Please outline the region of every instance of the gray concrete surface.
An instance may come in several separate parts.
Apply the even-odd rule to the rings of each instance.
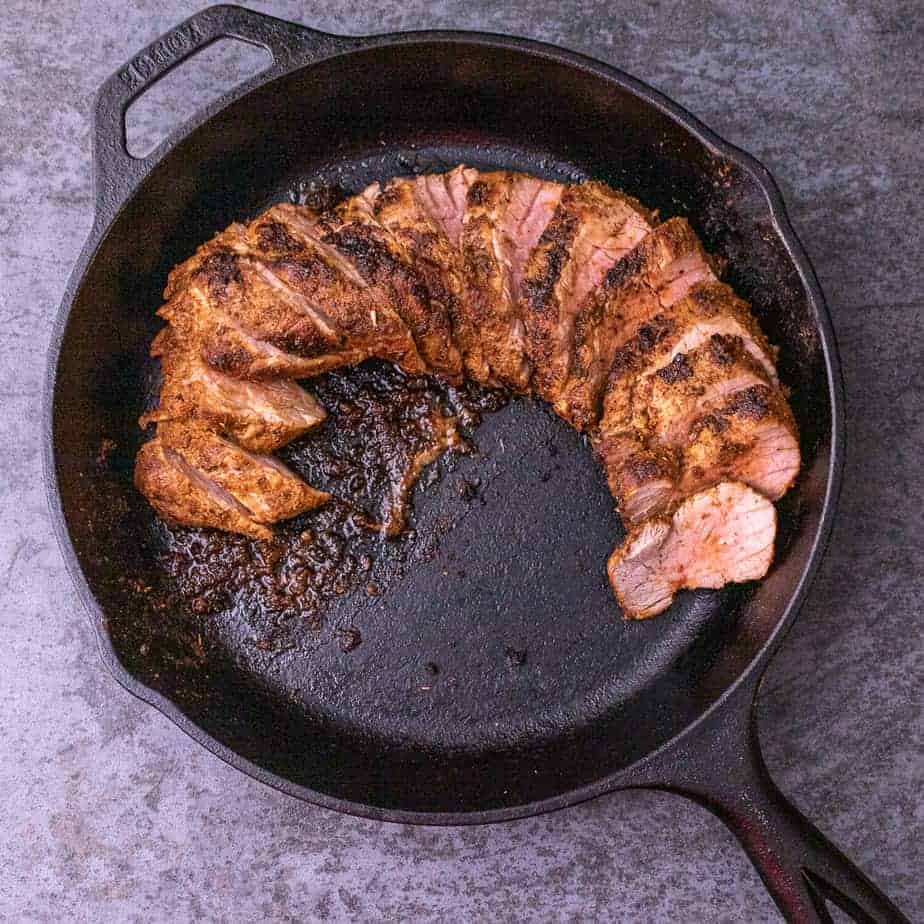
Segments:
[[[553,816],[474,830],[413,829],[346,818],[288,800],[229,769],[148,708],[132,699],[101,669],[92,635],[55,547],[40,481],[40,394],[50,322],[92,217],[88,121],[93,90],[133,51],[199,7],[195,0],[40,3],[7,0],[0,16],[0,758],[0,921],[502,920],[775,921],[777,914],[734,841],[706,811],[664,794],[618,794]],[[924,290],[920,277],[924,103],[924,18],[917,2],[625,2],[355,2],[301,3],[278,0],[253,6],[332,31],[356,33],[426,27],[474,28],[514,33],[556,42],[621,66],[676,98],[726,137],[753,152],[776,173],[830,300],[841,344],[849,398],[849,465],[834,544],[797,626],[771,671],[762,703],[763,742],[778,783],[917,919],[924,915],[922,660],[924,452]],[[218,55],[199,77],[231,79],[245,59]],[[171,120],[169,95],[142,115],[140,136]]]

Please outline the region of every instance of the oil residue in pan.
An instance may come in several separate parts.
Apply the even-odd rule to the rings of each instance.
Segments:
[[[426,553],[426,542],[415,542],[415,532],[407,526],[407,505],[418,475],[426,482],[439,476],[435,458],[448,451],[444,465],[452,467],[454,453],[474,450],[469,438],[484,413],[502,408],[508,396],[471,385],[453,389],[427,378],[409,378],[391,365],[373,361],[353,369],[333,372],[312,381],[309,386],[328,411],[327,421],[311,433],[280,451],[279,457],[312,485],[330,492],[334,500],[320,509],[275,526],[276,541],[260,544],[236,535],[200,529],[165,528],[159,557],[170,607],[221,631],[222,613],[237,610],[236,622],[243,615],[253,634],[252,645],[267,653],[303,645],[306,630],[320,630],[335,600],[349,593],[381,594],[412,559]],[[354,650],[361,639],[361,627],[347,626],[339,630],[341,648]]]

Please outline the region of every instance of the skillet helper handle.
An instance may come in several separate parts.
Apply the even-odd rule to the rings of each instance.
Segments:
[[[824,903],[829,900],[860,924],[911,924],[908,918],[852,862],[791,804],[771,779],[759,747],[756,712],[757,680],[743,684],[732,693],[732,699],[691,731],[687,739],[654,758],[654,765],[646,771],[661,781],[648,784],[683,795],[707,807],[723,821],[738,838],[784,916],[791,924],[830,924],[833,920]]]
[[[134,186],[161,155],[159,148],[140,158],[130,155],[126,143],[125,114],[131,103],[178,65],[220,38],[238,39],[266,49],[274,60],[268,68],[241,85],[240,90],[256,85],[305,63],[322,59],[358,43],[357,39],[329,34],[237,6],[221,4],[206,8],[152,42],[106,80],[97,94],[94,111],[93,150],[95,184],[98,216],[105,212],[114,213]]]

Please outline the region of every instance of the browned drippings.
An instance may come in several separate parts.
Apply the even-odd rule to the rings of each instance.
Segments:
[[[414,488],[426,468],[445,453],[451,450],[465,452],[470,451],[470,445],[459,433],[455,417],[445,417],[438,408],[430,417],[431,441],[410,458],[400,479],[394,484],[389,498],[387,511],[380,527],[384,535],[390,537],[398,536],[405,530],[410,510],[410,499]]]
[[[279,457],[309,483],[332,494],[332,500],[327,506],[275,526],[273,543],[255,542],[241,536],[206,529],[168,528],[161,556],[176,604],[189,613],[204,617],[232,607],[253,613],[252,626],[261,646],[278,648],[273,639],[289,634],[285,624],[298,617],[319,628],[334,598],[376,584],[376,562],[386,550],[392,563],[417,538],[410,527],[412,490],[420,479],[427,483],[439,477],[435,462],[445,453],[471,452],[469,437],[484,413],[504,406],[508,396],[471,385],[453,389],[428,378],[409,378],[388,363],[370,362],[359,367],[333,372],[312,381],[309,386],[329,413],[325,422],[305,437],[280,450]]]

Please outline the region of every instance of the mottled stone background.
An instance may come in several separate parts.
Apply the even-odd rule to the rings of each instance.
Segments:
[[[164,718],[127,695],[101,668],[92,636],[53,540],[40,479],[40,397],[47,337],[68,273],[92,221],[89,112],[96,86],[134,51],[199,7],[195,0],[48,2],[6,1],[0,15],[0,601],[0,919],[12,921],[443,920],[774,921],[777,914],[734,841],[707,812],[666,794],[618,794],[553,816],[473,830],[413,829],[358,820],[304,806],[257,785],[196,746]],[[921,282],[924,19],[918,2],[594,2],[284,2],[253,5],[327,30],[358,33],[430,27],[490,29],[556,42],[616,64],[670,94],[726,137],[757,155],[776,175],[830,300],[844,360],[849,402],[849,464],[833,547],[788,644],[771,669],[762,704],[763,739],[769,763],[782,787],[915,917],[924,913],[922,662],[924,447],[924,287]],[[232,80],[252,59],[241,52],[209,55],[142,110],[131,137],[140,147],[170,123],[183,96],[201,102],[210,82]]]

